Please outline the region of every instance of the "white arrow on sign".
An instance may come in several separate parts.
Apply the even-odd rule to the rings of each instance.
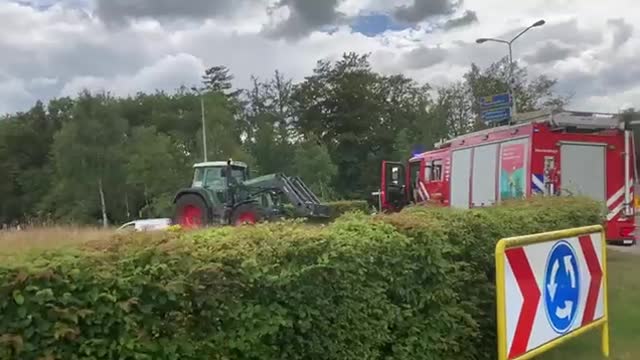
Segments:
[[[555,294],[557,289],[556,276],[559,269],[559,263],[557,259],[553,264],[552,267],[550,283],[547,286],[552,302],[554,300]],[[572,256],[568,255],[563,258],[566,272],[569,274],[571,281],[571,287],[574,288],[576,287],[576,283],[575,270],[571,261]]]
[[[571,301],[565,301],[565,307],[563,308],[558,307],[556,310],[556,316],[561,319],[568,318],[572,315],[571,314],[573,306],[573,302]]]
[[[571,280],[571,287],[574,288],[576,287],[576,283],[575,272],[572,264],[571,261],[572,256],[568,255],[570,256],[565,256],[564,259],[565,269],[570,276]]]
[[[559,268],[559,263],[557,259],[552,266],[551,277],[550,282],[547,286],[552,302],[554,299],[555,293],[557,288],[556,279],[556,275]]]
[[[552,267],[550,283],[547,286],[552,302],[553,300],[557,289],[556,276],[560,266],[558,259],[553,263]],[[565,256],[563,259],[566,271],[570,277],[571,281],[571,287],[575,289],[576,283],[575,270],[571,261],[572,256]],[[564,301],[565,306],[561,308],[559,306],[556,310],[556,316],[562,319],[570,317],[572,312],[573,306],[573,301]]]

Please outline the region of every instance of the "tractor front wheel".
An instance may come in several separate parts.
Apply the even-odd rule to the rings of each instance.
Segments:
[[[200,196],[188,194],[180,197],[176,202],[174,220],[174,224],[177,224],[186,229],[192,229],[204,227],[207,222],[207,208],[206,204]]]
[[[263,212],[261,208],[254,204],[243,204],[234,210],[231,220],[231,225],[238,226],[248,224],[252,225],[264,220],[264,216]]]

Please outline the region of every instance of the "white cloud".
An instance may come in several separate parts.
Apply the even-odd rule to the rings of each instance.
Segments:
[[[17,110],[26,108],[32,104],[32,94],[27,90],[27,85],[24,80],[15,78],[0,80],[0,109],[6,108],[9,109]]]
[[[135,74],[110,77],[80,76],[72,79],[61,89],[61,96],[75,96],[84,89],[88,89],[92,91],[107,91],[119,96],[133,95],[139,91],[152,92],[158,90],[172,92],[182,85],[188,86],[198,83],[205,69],[204,65],[201,60],[189,54],[182,53],[175,55],[168,55],[153,65],[143,68]]]
[[[466,0],[454,17],[469,9],[477,14],[478,22],[450,31],[436,30],[436,26],[447,19],[439,17],[419,23],[418,28],[386,32],[373,38],[354,33],[344,24],[331,34],[315,31],[304,37],[289,41],[267,37],[262,33],[265,28],[282,22],[289,14],[282,7],[278,16],[266,13],[264,8],[278,0],[260,0],[266,6],[256,6],[241,14],[214,17],[187,9],[178,15],[197,19],[166,21],[171,15],[171,8],[161,8],[162,17],[140,16],[138,20],[116,26],[106,23],[95,13],[89,0],[37,0],[39,9],[10,2],[0,2],[0,114],[25,109],[38,99],[46,100],[63,95],[73,95],[84,87],[108,89],[120,95],[139,91],[172,90],[183,84],[189,86],[198,83],[205,67],[216,65],[228,65],[235,76],[237,86],[248,86],[251,74],[267,78],[277,69],[297,80],[309,74],[320,58],[336,58],[346,51],[370,53],[374,68],[385,73],[402,72],[418,80],[441,84],[458,79],[473,61],[484,67],[508,53],[505,45],[492,43],[475,44],[476,37],[508,37],[542,17],[548,22],[544,27],[532,29],[514,44],[514,57],[520,61],[532,60],[537,51],[544,50],[545,64],[529,64],[530,75],[545,73],[557,78],[559,91],[575,93],[574,105],[597,111],[614,111],[625,105],[639,106],[640,71],[634,61],[640,54],[640,39],[634,36],[633,27],[640,22],[640,12],[624,11],[635,7],[633,0],[532,0],[524,2],[505,2],[501,0]],[[336,2],[335,11],[349,17],[364,11],[385,11],[391,13],[399,6],[413,4],[414,0],[343,0]],[[115,7],[110,15],[121,16],[123,7]],[[243,4],[255,4],[257,0],[245,0]],[[563,54],[553,52],[554,43]],[[305,19],[315,26],[315,20]]]

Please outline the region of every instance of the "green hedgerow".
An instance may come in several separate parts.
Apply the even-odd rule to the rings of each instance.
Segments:
[[[320,227],[296,221],[251,226],[215,228],[197,232],[170,232],[163,235],[139,234],[83,247],[33,255],[28,261],[0,264],[0,359],[321,359],[495,359],[495,331],[494,248],[498,238],[600,223],[603,215],[598,204],[584,199],[554,198],[512,202],[490,208],[463,210],[415,207],[396,214],[370,216],[364,211],[347,211],[333,223]]]

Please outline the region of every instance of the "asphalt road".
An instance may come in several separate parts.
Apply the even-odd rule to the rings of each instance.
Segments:
[[[619,252],[629,253],[633,254],[640,255],[640,242],[637,242],[635,245],[631,246],[622,246],[614,245],[608,246],[608,249],[615,251],[621,251]],[[640,228],[638,228],[637,231],[636,235],[636,239],[640,239]],[[640,224],[640,216],[636,216],[636,224]]]

